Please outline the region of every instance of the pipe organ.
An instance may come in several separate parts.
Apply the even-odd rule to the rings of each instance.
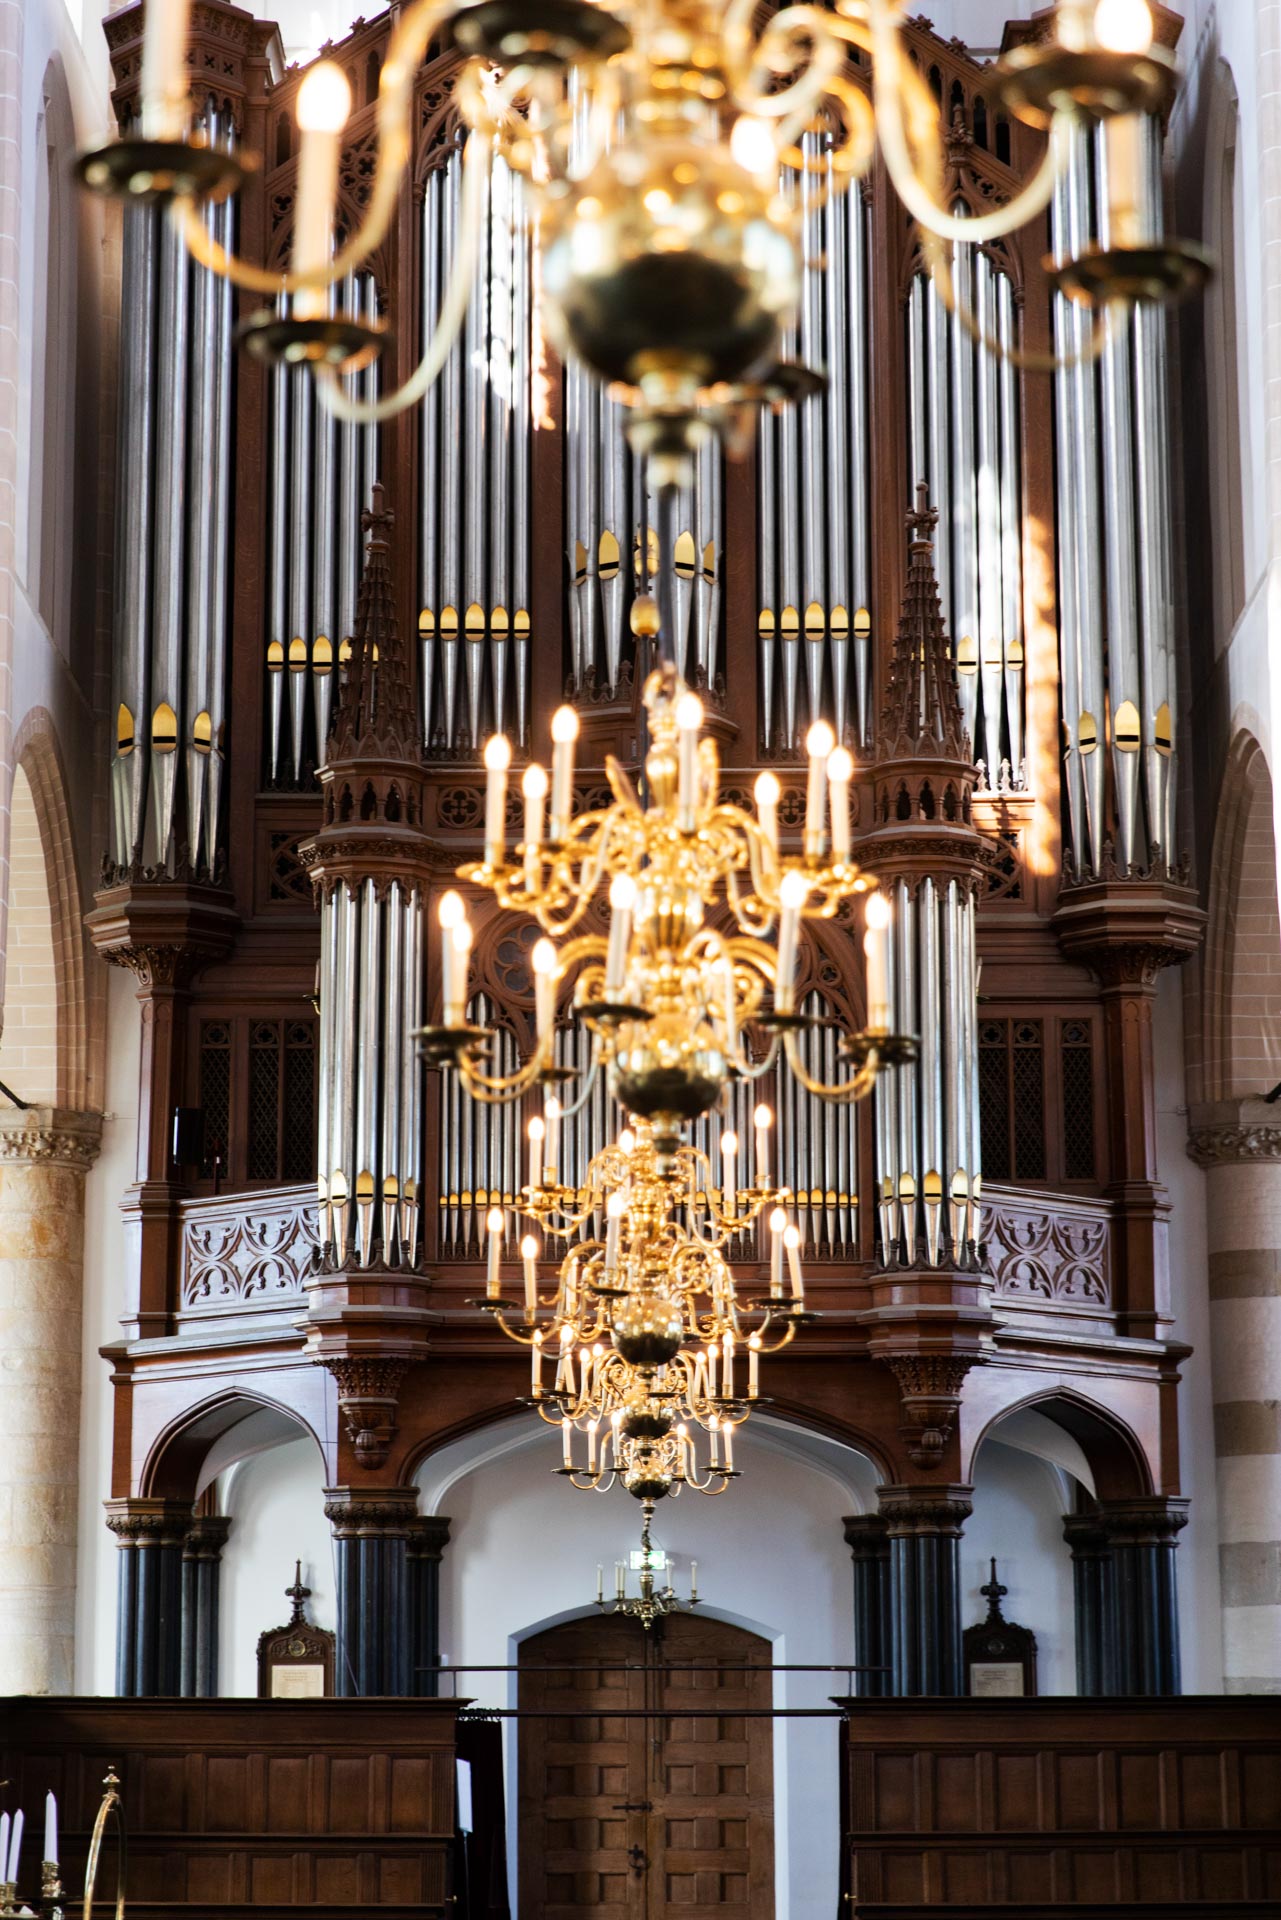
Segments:
[[[926,481],[940,517],[934,558],[941,602],[957,665],[963,713],[985,787],[1005,792],[1025,786],[1024,663],[1021,557],[1022,529],[1018,380],[1013,366],[975,338],[970,326],[1005,349],[1018,349],[1015,284],[993,249],[955,248],[954,277],[962,313],[949,313],[928,272],[912,275],[907,310],[909,484]]]
[[[520,746],[529,738],[531,438],[534,419],[532,239],[522,184],[500,158],[490,167],[485,222],[466,323],[441,376],[424,397],[421,416],[420,635],[422,739],[429,755],[473,754],[492,731],[508,732]],[[463,200],[461,149],[450,145],[426,176],[422,205],[423,271],[421,330],[424,343],[433,333],[458,242]]]
[[[351,653],[362,550],[361,520],[378,477],[378,428],[338,422],[319,402],[310,374],[300,368],[274,368],[270,379],[269,604],[266,653],[267,704],[267,776],[270,787],[309,787],[327,741],[336,683]],[[331,309],[373,320],[377,317],[377,291],[372,274],[350,274],[330,295]],[[348,394],[364,401],[377,397],[377,368],[343,377]]]
[[[1128,319],[1110,322],[1098,361],[1090,357],[1090,324],[1069,301],[1054,301],[1054,340],[1059,357],[1078,362],[1056,375],[1057,519],[1066,826],[1078,872],[1099,873],[1111,843],[1122,873],[1162,860],[1177,865],[1174,820],[1175,648],[1169,447],[1167,318],[1160,307],[1141,307]],[[1108,239],[1107,157],[1104,142],[1074,134],[1070,171],[1055,193],[1052,228],[1057,256],[1092,238]],[[1140,123],[1146,166],[1144,220],[1154,235],[1164,231],[1160,122],[1149,117]]]
[[[117,866],[213,872],[221,852],[229,626],[228,601],[234,426],[232,289],[192,262],[173,228],[156,208],[130,207],[123,220],[118,514],[113,667],[114,748],[111,773],[111,856]],[[230,148],[235,137],[230,113],[210,99],[197,121],[209,143]],[[238,216],[234,201],[204,209],[203,217],[217,243],[233,246]]]
[[[804,146],[812,168],[799,185],[806,261],[799,321],[784,340],[784,356],[827,371],[826,392],[761,419],[759,475],[758,629],[761,745],[768,758],[797,752],[809,723],[830,716],[840,740],[862,747],[870,739],[873,678],[869,400],[871,349],[870,214],[861,192],[835,193],[822,204],[824,156],[830,156],[830,138],[810,132]]]

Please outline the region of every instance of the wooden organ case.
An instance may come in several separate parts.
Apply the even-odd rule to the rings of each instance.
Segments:
[[[870,1597],[940,1539],[954,1564],[980,1438],[1009,1409],[1036,1403],[1086,1448],[1097,1496],[1070,1520],[1087,1688],[1160,1692],[1178,1687],[1169,1561],[1184,1514],[1177,1481],[1177,1348],[1169,1339],[1168,1208],[1156,1161],[1151,1015],[1159,973],[1195,946],[1201,921],[1169,837],[1177,701],[1169,540],[1149,573],[1149,535],[1168,521],[1167,473],[1127,466],[1128,420],[1164,439],[1164,319],[1138,323],[1099,367],[1053,377],[1016,371],[950,318],[925,274],[911,225],[879,164],[862,190],[803,212],[810,269],[790,351],[829,370],[827,394],[765,421],[752,458],[705,454],[680,508],[674,558],[678,658],[705,697],[735,794],[768,765],[781,777],[783,832],[800,833],[805,727],[822,712],[855,751],[863,858],[885,865],[922,956],[953,910],[976,938],[982,976],[940,976],[957,1018],[934,1012],[940,1049],[892,1110],[780,1098],[777,1177],[796,1190],[818,1319],[773,1370],[776,1410],[864,1449],[882,1476],[882,1512],[851,1533],[862,1656],[891,1670],[875,1691],[961,1690],[959,1609],[942,1579],[938,1667],[922,1672]],[[413,690],[414,736],[395,743],[421,801],[410,866],[397,867],[426,1018],[438,1000],[434,902],[481,840],[484,735],[502,724],[523,756],[544,751],[552,709],[569,697],[580,712],[580,802],[594,802],[605,753],[636,757],[639,675],[627,613],[658,559],[646,470],[627,450],[616,405],[540,339],[532,231],[518,180],[494,166],[476,295],[459,349],[423,405],[377,429],[343,427],[319,410],[305,375],[232,354],[238,297],[187,262],[153,213],[125,213],[111,844],[89,926],[103,957],[134,972],[143,1009],[137,1176],[124,1198],[128,1251],[109,1520],[127,1557],[148,1540],[182,1561],[199,1463],[216,1438],[261,1402],[289,1408],[322,1441],[334,1530],[355,1557],[376,1521],[425,1584],[445,1541],[424,1538],[410,1476],[433,1445],[508,1411],[524,1384],[522,1359],[472,1310],[487,1201],[518,1188],[523,1115],[470,1107],[449,1082],[413,1069],[395,1176],[413,1259],[322,1275],[316,1211],[319,1088],[319,922],[302,848],[323,828],[317,773],[345,682],[375,488],[391,511],[378,629]],[[203,0],[192,25],[193,100],[210,133],[265,156],[234,204],[207,216],[252,259],[285,259],[295,187],[295,89],[274,27],[221,0]],[[387,356],[352,384],[396,385],[415,363],[454,248],[461,166],[449,94],[458,56],[438,45],[417,77],[414,160],[386,241],[339,298],[389,324]],[[961,263],[961,284],[988,334],[1037,352],[1070,346],[1077,322],[1052,303],[1040,261],[1090,214],[1099,163],[1084,141],[1050,217]],[[941,106],[953,202],[978,207],[1010,195],[1036,158],[1035,138],[1000,115],[981,65],[916,22],[905,35]],[[915,646],[908,544],[937,584],[954,698],[970,745],[938,790],[883,722],[895,653]],[[531,933],[491,920],[477,899],[472,1009],[510,1061],[532,1034]],[[926,1252],[916,1187],[944,1135],[953,1163],[982,1176],[981,1259],[964,1270]],[[340,176],[340,222],[357,222],[370,187],[377,85],[390,17],[381,13],[333,48],[354,88]],[[817,1064],[863,1007],[859,946],[840,922],[814,938],[801,964]],[[1126,1554],[1149,1557],[1161,1605],[1104,1657],[1096,1575]],[[366,1659],[381,1691],[420,1691],[430,1647],[352,1650],[340,1620],[339,1684]],[[175,1691],[190,1678],[159,1624],[160,1647],[122,1655],[121,1692]],[[106,20],[122,119],[138,95],[142,9]],[[168,1118],[176,1105],[204,1110],[203,1163],[171,1164]],[[571,1166],[600,1144],[608,1114],[598,1101],[565,1139]],[[369,785],[370,818],[384,823],[398,788]],[[921,480],[938,525],[906,527]],[[925,991],[898,963],[906,1016]]]

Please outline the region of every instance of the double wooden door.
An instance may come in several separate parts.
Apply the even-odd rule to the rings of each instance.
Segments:
[[[603,1920],[772,1920],[774,1908],[772,1721],[749,1713],[768,1713],[772,1704],[771,1649],[760,1637],[715,1620],[680,1614],[649,1634],[633,1622],[610,1616],[566,1623],[522,1643],[519,1659],[519,1920],[578,1920],[586,1911]]]

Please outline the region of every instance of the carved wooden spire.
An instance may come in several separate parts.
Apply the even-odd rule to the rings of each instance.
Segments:
[[[374,483],[371,508],[362,514],[362,528],[367,537],[365,563],[358,593],[351,652],[333,711],[327,756],[330,761],[405,759],[416,757],[418,749],[414,696],[409,661],[401,643],[395,611],[390,560],[390,533],[395,520],[380,483]]]
[[[951,759],[969,770],[974,753],[964,721],[956,672],[942,615],[933,563],[933,535],[939,516],[929,505],[927,484],[918,483],[916,508],[906,516],[909,533],[909,571],[881,717],[879,758],[897,760],[923,757],[935,761]]]

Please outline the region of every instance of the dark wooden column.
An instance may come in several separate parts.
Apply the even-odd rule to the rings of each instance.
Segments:
[[[1064,1516],[1064,1534],[1071,1553],[1073,1573],[1077,1693],[1083,1697],[1112,1695],[1116,1690],[1114,1669],[1117,1638],[1114,1571],[1111,1546],[1097,1512]]]
[[[410,1694],[418,1698],[436,1697],[439,1691],[440,1637],[439,1581],[441,1560],[450,1536],[450,1520],[442,1516],[422,1516],[411,1522],[407,1542],[407,1592],[410,1657]]]
[[[1187,1523],[1188,1500],[1157,1497],[1101,1503],[1100,1518],[1111,1550],[1115,1598],[1116,1644],[1114,1660],[1115,1693],[1133,1696],[1167,1696],[1181,1693],[1181,1672],[1175,1555],[1178,1533]]]
[[[332,1525],[336,1545],[337,1607],[336,1687],[339,1697],[409,1696],[412,1692],[412,1667],[415,1656],[410,1628],[408,1542],[418,1522],[416,1492],[411,1488],[328,1488],[325,1512]]]
[[[221,1558],[231,1527],[230,1517],[205,1515],[192,1520],[184,1543],[182,1555],[181,1638],[181,1691],[184,1697],[218,1698],[218,1640]]]
[[[858,1697],[882,1697],[892,1692],[892,1656],[890,1546],[885,1519],[880,1515],[847,1516],[843,1521],[845,1538],[853,1559],[855,1654],[860,1670],[853,1680]]]
[[[108,1528],[116,1535],[120,1550],[117,1629],[117,1693],[125,1697],[179,1696],[182,1676],[183,1549],[193,1518],[190,1503],[151,1498],[131,1498],[105,1502]]]
[[[878,1497],[889,1543],[891,1693],[897,1697],[931,1694],[959,1697],[963,1690],[959,1547],[963,1524],[972,1511],[972,1487],[955,1484],[880,1487]]]

